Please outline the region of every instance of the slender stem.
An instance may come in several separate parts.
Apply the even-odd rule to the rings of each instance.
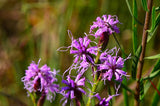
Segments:
[[[91,100],[91,96],[92,98],[93,94],[95,91],[97,87],[99,81],[97,77],[98,77],[97,74],[95,74],[94,79],[94,83],[90,94],[89,98],[87,102],[87,106],[90,106]],[[99,63],[98,62],[100,55],[100,50],[98,50],[97,55],[95,61],[95,63]],[[94,67],[94,71],[96,71],[96,67]]]
[[[137,72],[137,80],[138,78],[137,82],[135,94],[135,106],[139,106],[140,104],[139,105],[140,91],[140,81],[142,74],[143,65],[144,61],[145,52],[147,40],[148,32],[147,30],[149,29],[149,24],[151,16],[151,13],[153,0],[148,0],[148,10],[150,10],[146,12],[145,21],[143,30],[142,43],[142,51],[140,55],[139,64],[139,66]]]
[[[97,87],[98,83],[95,83],[92,88],[89,99],[88,100],[87,105],[85,106],[90,106],[91,100],[91,96],[92,98],[93,94]]]
[[[37,105],[35,98],[35,95],[30,93],[28,90],[28,92],[34,105],[34,106],[38,106]]]
[[[114,33],[113,32],[113,36],[117,44],[121,50],[124,55],[127,56],[124,51],[120,45],[120,44],[117,39]]]

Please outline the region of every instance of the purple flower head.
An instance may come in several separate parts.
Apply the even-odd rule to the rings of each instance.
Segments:
[[[79,76],[78,74],[75,80],[75,81],[70,78],[70,76],[67,76],[67,80],[62,80],[62,84],[63,83],[67,85],[66,87],[62,87],[62,90],[60,91],[69,91],[65,94],[66,98],[74,99],[75,97],[78,98],[79,98],[80,95],[81,97],[82,93],[86,94],[86,92],[80,87],[83,86],[84,88],[85,84],[85,77],[80,79],[81,75],[79,73]]]
[[[97,49],[97,47],[88,47],[91,41],[86,35],[84,38],[74,39],[72,39],[71,47],[70,54],[75,54],[74,57],[75,57],[74,62],[75,63],[79,62],[78,61],[78,60],[86,62],[93,64],[94,64],[94,60],[92,54],[93,54],[97,53],[95,52]]]
[[[98,98],[99,102],[96,106],[109,106],[109,102],[114,96],[118,96],[118,94],[110,96],[106,99],[106,98],[101,99],[101,98],[98,93],[94,96]]]
[[[58,92],[58,89],[59,85],[53,83],[58,80],[55,77],[55,69],[53,73],[47,65],[43,65],[40,69],[39,66],[40,59],[37,65],[34,61],[33,61],[28,68],[29,69],[25,71],[25,75],[22,79],[22,82],[24,82],[24,86],[26,87],[23,87],[31,93],[34,92],[42,92],[42,90],[44,94],[44,91],[47,96],[47,99],[51,101],[52,101],[53,97],[51,93],[53,93],[55,96],[55,92]]]
[[[102,71],[102,80],[107,80],[111,81],[112,77],[114,76],[116,81],[120,81],[120,83],[123,79],[123,76],[128,76],[126,72],[121,69],[124,67],[124,63],[127,59],[131,58],[129,57],[125,59],[122,58],[117,56],[118,51],[117,50],[116,56],[113,56],[109,54],[107,56],[107,53],[103,55],[103,53],[100,58],[101,59],[103,60],[101,60],[102,64],[99,65],[99,70]]]
[[[80,87],[84,87],[85,85],[85,77],[80,79],[81,75],[82,74],[78,74],[75,80],[75,81],[70,78],[70,76],[67,76],[67,80],[62,80],[62,83],[66,84],[66,87],[62,87],[61,92],[61,93],[64,97],[61,101],[65,99],[66,99],[65,102],[66,103],[68,99],[72,99],[71,100],[75,98],[77,99],[81,99],[82,95],[82,93],[85,94],[87,93]]]
[[[117,16],[114,16],[108,15],[108,18],[107,15],[103,15],[102,18],[104,19],[102,19],[99,17],[97,17],[96,22],[93,22],[93,26],[92,24],[90,28],[90,33],[92,33],[94,29],[98,28],[95,34],[94,35],[96,38],[100,36],[105,32],[107,32],[109,36],[110,35],[114,33],[114,32],[119,33],[120,32],[118,27],[117,26],[118,23],[120,23]]]
[[[95,65],[94,61],[94,57],[97,53],[98,48],[99,47],[95,46],[90,47],[90,44],[93,43],[97,45],[97,43],[93,41],[92,41],[89,39],[87,34],[85,33],[86,36],[82,38],[74,39],[71,32],[68,29],[68,34],[72,41],[71,45],[67,47],[61,47],[57,50],[60,51],[68,51],[66,50],[70,49],[70,54],[74,54],[74,59],[73,64],[63,73],[63,77],[65,73],[69,71],[69,74],[71,74],[71,72],[74,68],[74,71],[76,68],[76,70],[78,69],[77,73],[78,72],[80,72],[82,74],[87,70],[90,65],[94,66]]]

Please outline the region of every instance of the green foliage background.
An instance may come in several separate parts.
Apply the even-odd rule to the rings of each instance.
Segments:
[[[59,69],[61,75],[72,63],[72,55],[69,54],[69,52],[58,52],[57,49],[62,46],[70,46],[71,40],[67,33],[68,28],[72,33],[75,39],[76,38],[84,36],[84,32],[89,33],[90,26],[97,16],[101,16],[105,14],[117,15],[121,23],[119,26],[121,33],[116,35],[121,45],[124,49],[127,54],[132,53],[133,55],[132,40],[132,17],[129,11],[125,0],[0,0],[0,106],[19,106],[32,105],[30,98],[27,95],[26,90],[23,89],[23,84],[21,81],[21,77],[23,77],[26,70],[29,64],[33,61],[38,61],[41,57],[41,65],[46,64],[52,68]],[[160,28],[159,26],[156,33],[149,43],[147,44],[146,55],[147,56],[155,55],[160,53]],[[137,0],[138,14],[138,20],[143,24],[139,24],[137,30],[138,45],[140,44],[142,36],[143,26],[145,16],[145,12],[142,7],[140,0]],[[155,89],[151,86],[146,94],[145,98],[142,102],[142,105],[151,104],[153,96]],[[145,60],[143,75],[147,76],[154,64],[155,64],[156,60]],[[124,105],[124,99],[122,95],[118,97],[114,103],[115,106]],[[57,95],[56,99],[53,103],[45,102],[45,106],[60,105],[59,98],[62,96]],[[118,47],[113,37],[111,35],[108,47],[109,48],[116,46]],[[129,75],[131,75],[131,61],[128,61],[127,64],[126,69]],[[131,89],[135,89],[135,81],[129,80],[127,83]],[[132,105],[133,103],[133,95],[129,94],[129,104]],[[158,84],[159,78],[155,78],[152,82],[156,85]],[[160,3],[159,0],[155,0],[154,5],[159,7]],[[61,79],[59,75],[59,83],[61,83]],[[132,5],[132,1],[128,2]]]

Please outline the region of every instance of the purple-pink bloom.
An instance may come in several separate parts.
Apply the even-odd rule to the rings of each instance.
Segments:
[[[94,64],[94,60],[92,54],[93,54],[97,53],[95,52],[97,49],[97,47],[89,47],[89,45],[91,41],[92,40],[88,39],[87,35],[86,37],[77,39],[73,39],[71,45],[70,54],[75,54],[74,57],[75,57],[74,62],[75,63],[79,62],[78,61],[78,60],[86,62],[93,64]]]
[[[53,97],[54,98],[51,93],[53,93],[55,96],[55,93],[59,91],[58,89],[59,85],[55,84],[54,84],[57,80],[55,76],[55,69],[52,73],[51,68],[46,65],[43,65],[40,69],[39,66],[40,59],[37,65],[34,61],[30,64],[30,65],[26,71],[25,69],[25,75],[26,76],[22,77],[22,82],[24,82],[24,88],[30,92],[30,93],[35,92],[43,92],[41,91],[45,92],[46,95],[48,100],[52,101]]]
[[[100,36],[105,32],[107,32],[108,35],[110,35],[114,33],[114,32],[119,33],[120,32],[118,27],[117,26],[118,23],[120,23],[117,16],[114,16],[108,15],[108,18],[107,15],[103,15],[102,18],[98,17],[97,18],[95,22],[93,22],[93,26],[92,24],[90,28],[90,33],[92,33],[94,29],[97,29],[95,34],[94,35],[96,38]]]
[[[81,78],[80,79],[81,75],[82,74],[78,74],[76,78],[75,77],[75,81],[70,78],[70,76],[67,76],[67,80],[62,80],[62,84],[63,82],[66,86],[67,87],[62,87],[61,92],[61,94],[65,97],[60,101],[65,100],[64,105],[66,104],[68,99],[72,99],[71,100],[75,98],[80,99],[81,99],[82,95],[82,93],[85,94],[87,93],[80,87],[84,87],[85,85],[85,77]]]
[[[81,87],[83,86],[84,88],[85,84],[85,77],[80,79],[80,75],[77,75],[76,79],[75,80],[75,81],[70,78],[70,76],[67,76],[67,80],[62,80],[62,84],[63,83],[67,85],[66,87],[62,87],[62,90],[60,91],[69,91],[66,93],[66,97],[72,99],[74,99],[76,97],[81,96],[82,93],[86,94],[86,93]]]
[[[102,80],[107,80],[111,81],[112,77],[115,76],[115,80],[118,81],[122,82],[121,81],[123,80],[123,76],[128,76],[126,72],[121,69],[124,67],[124,63],[128,58],[127,59],[123,59],[123,58],[117,56],[113,56],[108,54],[107,56],[102,58],[102,61],[103,63],[99,65],[99,70],[102,71]]]

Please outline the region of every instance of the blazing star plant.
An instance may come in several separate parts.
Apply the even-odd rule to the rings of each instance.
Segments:
[[[143,81],[149,78],[149,80],[159,74],[154,72],[157,68],[155,66],[152,76],[149,76],[145,78],[142,78],[142,70],[144,58],[145,47],[147,39],[143,39],[145,44],[142,44],[136,52],[134,52],[135,55],[133,59],[133,66],[135,70],[132,70],[132,78],[135,79],[137,66],[138,61],[140,56],[140,61],[137,76],[136,90],[135,93],[125,84],[122,82],[126,82],[130,77],[126,69],[126,63],[131,57],[131,53],[127,54],[121,46],[116,38],[115,34],[119,34],[120,32],[118,25],[121,25],[119,20],[116,15],[104,15],[101,17],[97,17],[96,19],[90,27],[90,30],[88,34],[84,33],[85,36],[75,39],[69,30],[69,32],[71,40],[71,44],[67,47],[60,47],[57,51],[68,51],[74,58],[73,62],[69,68],[63,71],[62,69],[63,75],[58,75],[62,78],[58,80],[63,84],[57,84],[57,76],[58,71],[54,69],[53,71],[46,64],[39,68],[40,59],[37,64],[33,61],[29,66],[27,70],[25,70],[25,76],[21,78],[24,85],[24,89],[28,90],[28,95],[31,96],[34,106],[42,106],[46,98],[51,102],[52,102],[57,94],[59,94],[61,98],[59,103],[63,106],[69,105],[74,106],[108,106],[112,103],[112,99],[121,96],[120,90],[122,86],[126,90],[135,95],[136,106],[139,106],[140,97],[142,100],[144,95],[140,95],[145,92],[142,90],[143,86]],[[109,40],[109,36],[113,36],[113,37],[118,45],[118,47],[111,48],[107,47]],[[101,89],[105,88],[109,91],[105,91],[105,95],[101,95],[98,88],[100,85]],[[144,32],[144,36],[148,36],[146,34],[152,30],[148,30],[148,32]],[[149,18],[149,13],[147,11],[146,18]],[[126,91],[124,95],[127,95]],[[148,25],[150,24],[144,22]],[[143,30],[148,29],[148,27]],[[147,5],[151,5],[150,3]],[[160,62],[156,63],[159,64]]]
[[[55,81],[57,81],[56,74],[56,70],[52,71],[51,70],[47,65],[45,65],[40,68],[39,69],[39,64],[40,60],[37,65],[35,62],[32,62],[26,71],[26,75],[22,78],[22,82],[24,82],[25,89],[29,91],[28,92],[31,96],[35,93],[36,95],[40,95],[35,104],[40,104],[41,105],[45,102],[41,102],[42,100],[44,101],[46,95],[48,100],[53,101],[52,92],[55,96],[55,93],[60,93],[63,97],[61,100],[62,105],[64,106],[70,102],[70,106],[71,105],[81,106],[81,104],[85,105],[85,104],[83,101],[83,96],[87,96],[88,97],[88,101],[86,104],[88,106],[92,105],[91,104],[91,99],[95,99],[92,97],[94,97],[98,98],[99,102],[94,105],[99,106],[108,106],[110,101],[115,95],[118,96],[118,91],[120,87],[116,88],[115,86],[115,88],[116,94],[112,95],[108,94],[109,96],[106,100],[106,98],[101,99],[101,98],[96,90],[97,86],[98,86],[99,82],[103,81],[114,82],[116,86],[116,81],[118,81],[120,86],[120,83],[123,81],[124,77],[128,77],[127,72],[123,71],[124,63],[126,60],[130,58],[129,56],[125,59],[121,58],[123,57],[118,56],[118,51],[120,50],[115,47],[115,48],[108,50],[110,49],[105,49],[109,40],[109,36],[113,34],[114,33],[119,33],[119,29],[117,26],[118,23],[120,23],[117,16],[105,15],[102,16],[103,20],[99,17],[98,16],[95,23],[94,21],[92,26],[91,24],[90,30],[90,34],[86,34],[83,38],[74,39],[72,35],[71,39],[72,41],[70,46],[66,48],[70,50],[70,54],[73,54],[74,56],[73,64],[66,70],[62,76],[62,83],[66,86],[60,88],[58,84],[55,84]],[[93,81],[89,81],[89,79],[85,78],[85,75],[84,75],[86,71],[90,71],[92,72],[91,76],[93,79]],[[99,39],[99,42],[97,43],[93,41],[89,38],[89,35],[93,36],[97,39]],[[76,71],[77,75],[75,76],[71,75],[71,71],[74,71],[72,70]],[[92,86],[93,87],[88,87],[85,85],[87,82],[91,84]],[[65,75],[69,70],[69,76],[68,74],[65,80]],[[94,46],[90,45],[94,42]],[[94,32],[94,29],[97,29],[96,32]],[[74,78],[75,80],[72,79]]]
[[[142,40],[142,44],[138,47],[137,30],[137,25],[139,24],[143,25],[138,19],[137,10],[137,5],[136,0],[133,0],[133,9],[134,10],[130,11],[132,16],[133,46],[133,53],[127,53],[121,46],[119,42],[116,37],[120,32],[119,26],[122,25],[118,18],[118,16],[114,15],[103,15],[96,18],[90,26],[89,32],[78,38],[74,38],[70,31],[68,30],[69,37],[71,40],[71,44],[66,47],[61,47],[56,51],[60,52],[69,51],[69,54],[73,56],[73,62],[70,67],[65,70],[61,70],[62,75],[58,74],[59,71],[55,69],[51,70],[52,69],[48,66],[46,64],[40,67],[40,59],[37,64],[33,61],[28,67],[25,71],[25,76],[20,79],[24,84],[24,88],[27,92],[28,96],[30,96],[33,102],[34,106],[43,106],[46,99],[53,103],[57,94],[59,98],[56,100],[60,100],[59,104],[63,106],[68,106],[66,105],[75,106],[107,106],[112,105],[113,102],[112,99],[117,98],[121,95],[121,88],[123,88],[125,106],[129,105],[127,98],[127,91],[129,91],[131,95],[134,95],[135,101],[135,106],[139,106],[144,97],[144,91],[148,92],[147,91],[150,85],[154,87],[157,93],[154,97],[152,106],[156,106],[158,103],[158,94],[160,95],[159,89],[160,85],[157,89],[151,80],[160,74],[160,69],[159,65],[160,61],[159,59],[152,71],[149,71],[150,74],[146,76],[147,77],[142,76],[142,72],[144,61],[144,59],[156,59],[160,56],[158,55],[145,58],[145,53],[146,45],[150,40],[158,27],[159,22],[160,24],[160,13],[158,15],[159,7],[152,7],[153,3],[153,0],[148,0],[148,5],[146,0],[142,0],[143,7],[146,12],[145,20],[144,24]],[[132,78],[136,83],[135,90],[130,89],[127,84],[128,79]],[[128,67],[126,63],[130,59],[132,59],[132,66],[131,75],[128,75],[128,71],[126,67]],[[111,38],[114,38],[118,46],[111,48],[107,46]],[[146,83],[147,89],[145,89],[144,85]],[[127,5],[129,6],[128,0],[126,0]],[[100,94],[103,89],[104,93]],[[150,23],[150,19],[152,19],[152,23]],[[62,84],[58,84],[59,81]],[[151,28],[148,27],[151,26]],[[59,76],[59,78],[56,77]]]
[[[27,69],[25,75],[22,79],[22,83],[23,82],[25,87],[23,88],[25,89],[29,92],[27,93],[31,95],[29,96],[33,96],[32,94],[36,93],[38,94],[42,94],[41,99],[45,99],[46,95],[47,96],[47,100],[50,100],[51,103],[54,99],[54,96],[51,95],[56,95],[56,94],[59,90],[59,85],[55,83],[57,80],[55,70],[53,71],[51,71],[50,67],[46,66],[48,65],[43,65],[40,69],[39,66],[40,60],[39,60],[37,65],[34,61],[33,61],[28,68],[28,71]]]

